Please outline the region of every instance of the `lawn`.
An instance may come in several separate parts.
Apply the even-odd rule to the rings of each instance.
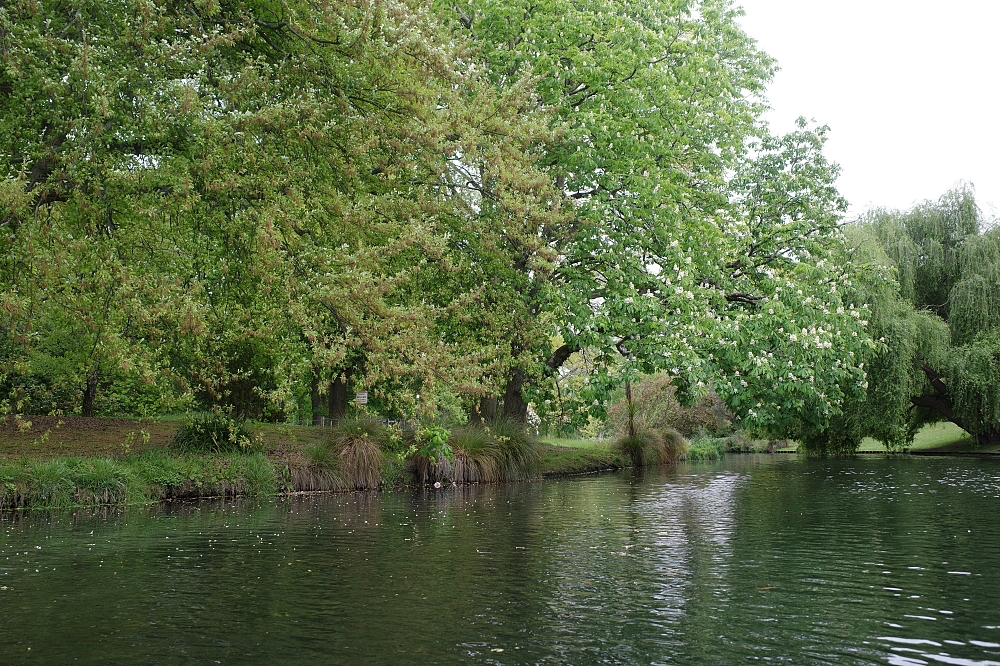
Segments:
[[[615,469],[628,466],[629,462],[611,450],[611,440],[601,440],[581,438],[542,437],[541,441],[545,446],[541,466],[542,476],[557,476],[595,472],[600,470]]]
[[[540,438],[543,444],[551,446],[574,448],[607,448],[612,443],[611,440],[599,440],[587,438],[567,438],[547,436]]]
[[[184,422],[184,417],[171,417],[150,419],[29,416],[18,421],[9,416],[0,423],[0,459],[30,459],[41,460],[67,456],[116,456],[166,448],[176,431]],[[324,429],[311,427],[267,423],[252,426],[263,437],[265,450],[272,455],[293,453],[324,437]]]
[[[973,451],[991,453],[1000,451],[1000,447],[975,448],[973,438],[963,430],[951,422],[940,422],[924,426],[916,435],[913,444],[908,448],[912,452],[964,452]],[[885,450],[881,442],[867,437],[863,442],[860,450],[864,452],[876,452]]]

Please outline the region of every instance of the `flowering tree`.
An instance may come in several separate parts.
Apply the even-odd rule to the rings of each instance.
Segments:
[[[489,65],[489,75],[498,87],[525,70],[538,77],[540,100],[551,108],[562,139],[545,153],[544,162],[565,196],[573,201],[577,228],[558,247],[559,262],[548,289],[531,293],[547,300],[524,306],[525,312],[550,312],[549,334],[528,339],[512,326],[511,350],[531,350],[512,366],[503,398],[508,416],[523,416],[525,392],[546,404],[537,378],[557,369],[575,352],[587,349],[595,371],[578,393],[578,405],[599,416],[613,387],[637,375],[664,369],[675,375],[677,385],[693,394],[713,383],[737,414],[757,428],[783,433],[823,431],[848,396],[864,390],[865,375],[855,354],[867,344],[862,304],[842,300],[843,286],[851,280],[832,260],[842,243],[838,227],[845,205],[833,186],[838,170],[821,156],[826,129],[801,126],[787,137],[770,137],[759,118],[764,106],[761,95],[774,65],[737,26],[738,13],[725,1],[664,0],[627,7],[615,3],[519,2],[515,0],[490,0],[440,8],[452,15],[458,30],[475,36]],[[535,378],[535,393],[525,388]]]
[[[0,195],[3,369],[12,409],[93,411],[97,393],[122,380],[151,392],[154,410],[181,404],[226,405],[255,416],[277,418],[294,409],[311,384],[322,393],[332,381],[342,401],[348,378],[385,403],[411,404],[423,385],[477,386],[492,348],[469,332],[485,264],[478,254],[496,245],[494,229],[536,228],[535,217],[558,224],[558,198],[529,155],[548,130],[532,121],[530,90],[514,87],[501,92],[478,84],[469,54],[425,10],[393,0],[371,3],[347,1],[334,3],[204,2],[90,4],[71,9],[47,1],[0,7]],[[461,176],[474,168],[480,179]]]

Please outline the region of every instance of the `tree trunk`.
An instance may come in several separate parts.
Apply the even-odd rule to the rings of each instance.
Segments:
[[[322,425],[323,418],[322,409],[322,402],[319,387],[319,379],[318,374],[314,371],[312,375],[311,384],[311,413],[312,425],[317,426]]]
[[[93,370],[88,376],[86,385],[83,393],[82,406],[82,416],[87,417],[94,417],[94,404],[98,386],[98,382],[99,376],[97,370]]]
[[[528,403],[524,400],[522,391],[526,382],[526,374],[521,368],[514,368],[507,383],[503,399],[503,417],[518,423],[527,423],[527,411]]]
[[[348,387],[346,375],[340,375],[332,381],[329,388],[328,403],[328,411],[329,417],[335,421],[339,421],[345,417],[347,413],[348,395]]]
[[[498,399],[496,396],[483,396],[476,405],[473,406],[469,418],[469,423],[473,425],[481,425],[496,418]]]
[[[986,433],[981,433],[976,436],[978,445],[981,447],[991,447],[1000,444],[1000,430],[995,429]]]
[[[636,432],[634,420],[635,414],[635,405],[634,403],[630,380],[626,379],[625,386],[625,393],[627,402],[628,430],[628,436],[633,438],[636,436]]]

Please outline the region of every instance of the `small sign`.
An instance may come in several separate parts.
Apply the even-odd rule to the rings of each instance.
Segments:
[[[368,404],[368,394],[366,391],[356,392],[355,403],[358,404],[364,405]]]

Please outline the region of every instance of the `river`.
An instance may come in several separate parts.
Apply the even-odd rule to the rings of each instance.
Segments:
[[[265,501],[180,503],[122,510],[11,514],[0,517],[0,664],[722,664],[777,662],[795,664],[1000,665],[1000,460],[908,457],[828,461],[766,456],[732,456],[717,464],[688,464],[638,475],[623,473],[497,486],[474,486],[377,494],[311,495]]]

